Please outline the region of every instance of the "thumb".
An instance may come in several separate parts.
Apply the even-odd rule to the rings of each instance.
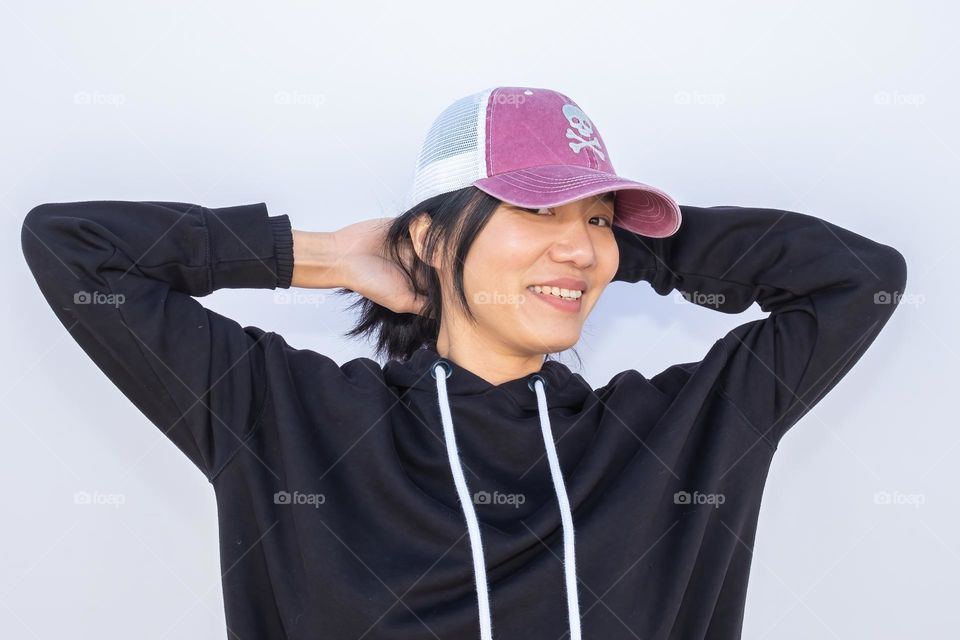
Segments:
[[[425,315],[426,308],[428,301],[428,297],[421,295],[416,295],[412,304],[414,311],[412,312],[421,315]]]

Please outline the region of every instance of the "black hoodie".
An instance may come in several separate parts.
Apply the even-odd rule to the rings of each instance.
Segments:
[[[44,296],[69,333],[103,372],[208,477],[216,496],[226,620],[230,636],[246,639],[478,638],[486,581],[493,637],[502,640],[561,639],[579,623],[587,640],[739,638],[759,508],[771,458],[784,434],[850,370],[888,321],[905,286],[907,265],[897,250],[810,215],[774,209],[684,206],[681,230],[667,239],[650,239],[614,229],[621,252],[617,281],[646,281],[662,296],[678,289],[693,303],[735,314],[757,302],[769,316],[737,327],[718,340],[699,362],[676,364],[649,379],[634,369],[623,371],[597,389],[558,361],[547,360],[540,372],[494,386],[426,346],[407,361],[352,360],[341,365],[318,352],[290,347],[281,336],[216,314],[194,299],[221,288],[289,288],[293,265],[291,223],[286,215],[270,216],[264,203],[213,209],[187,203],[97,201],[38,205],[25,217],[22,250]],[[461,463],[472,501],[463,505],[454,474]],[[457,444],[448,448],[443,411],[448,409]],[[555,445],[561,477],[552,476],[549,453]],[[575,564],[565,566],[565,539],[575,551]],[[468,534],[469,512],[476,516],[478,538]],[[563,514],[572,514],[572,529],[563,526]]]

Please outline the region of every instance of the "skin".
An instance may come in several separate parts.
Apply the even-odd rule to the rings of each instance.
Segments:
[[[438,353],[496,386],[540,370],[546,354],[563,351],[577,344],[585,321],[619,267],[619,250],[612,231],[613,193],[605,193],[539,211],[501,203],[474,242],[465,260],[463,287],[478,324],[472,324],[454,303],[449,269],[440,267],[443,309],[437,344]],[[390,218],[379,218],[355,223],[335,232],[294,232],[294,261],[293,286],[327,288],[344,286],[396,312],[418,312],[424,301],[409,292],[399,267],[381,255],[383,233]],[[536,298],[526,287],[566,275],[587,281],[579,312],[562,311]],[[425,213],[412,223],[409,234],[418,257],[431,220]]]
[[[293,242],[294,264],[291,286],[309,288],[347,288],[397,313],[419,313],[426,301],[422,296],[414,296],[403,273],[393,259],[383,255],[386,231],[393,218],[373,218],[352,224],[334,232],[314,232],[293,230]],[[411,254],[403,256],[405,260],[413,259]]]
[[[612,230],[612,194],[591,197],[536,212],[504,203],[499,206],[473,244],[466,258],[464,273],[464,289],[478,323],[472,324],[455,304],[445,302],[453,299],[451,282],[443,282],[443,312],[437,343],[437,352],[495,385],[539,371],[546,353],[567,350],[579,340],[583,325],[619,266],[619,254]],[[537,298],[526,287],[562,276],[581,278],[587,282],[579,312],[573,313],[559,310]],[[418,255],[430,220],[424,215],[411,227],[411,238]]]

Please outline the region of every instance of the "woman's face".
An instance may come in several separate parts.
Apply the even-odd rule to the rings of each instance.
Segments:
[[[612,229],[614,192],[607,192],[548,209],[536,211],[501,203],[472,245],[465,261],[464,284],[467,299],[485,338],[495,340],[521,353],[547,353],[563,351],[573,346],[579,339],[583,324],[616,272],[619,264],[619,251]],[[571,280],[555,284],[569,300],[552,296],[551,282],[563,279]],[[534,286],[543,285],[538,293]]]

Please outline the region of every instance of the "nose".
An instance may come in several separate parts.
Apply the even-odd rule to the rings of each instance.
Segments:
[[[577,221],[562,226],[557,229],[557,235],[553,242],[549,253],[551,258],[558,262],[572,262],[580,268],[588,268],[596,262],[596,252],[588,221],[581,222]]]

